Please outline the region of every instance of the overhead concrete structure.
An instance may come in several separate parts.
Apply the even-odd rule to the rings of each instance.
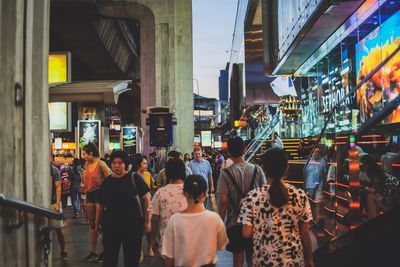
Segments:
[[[54,42],[63,43],[66,48],[75,49],[75,54],[83,64],[79,64],[92,72],[84,77],[75,73],[79,80],[87,80],[91,77],[102,80],[131,79],[140,87],[140,91],[137,95],[140,100],[133,103],[132,112],[138,113],[150,106],[170,106],[175,113],[178,123],[174,130],[174,148],[183,152],[188,152],[192,150],[193,125],[192,72],[192,10],[191,1],[183,0],[164,1],[148,0],[114,1],[65,1],[53,0],[52,15],[52,34],[56,37]],[[122,39],[117,32],[121,30],[121,23],[128,25],[134,23],[139,36],[132,36],[138,39],[133,41],[134,49],[127,49],[127,42],[117,41]],[[145,123],[147,115],[141,114],[140,126],[145,130],[144,142],[146,154],[150,151],[148,129]],[[126,71],[128,64],[120,54],[122,53],[138,62],[132,72]],[[76,12],[79,18],[78,22],[70,23],[68,13]],[[80,49],[79,42],[84,34],[93,44],[82,44]],[[104,72],[98,70],[99,64],[95,62],[112,62],[107,65],[100,65]],[[113,39],[109,36],[107,31],[117,36]],[[101,42],[94,43],[97,35]],[[124,48],[117,50],[112,48],[118,46]],[[98,52],[94,56],[93,48]],[[63,36],[64,31],[69,33]],[[58,45],[58,50],[63,45]],[[104,55],[107,50],[109,55]]]
[[[0,193],[44,207],[50,208],[51,184],[49,162],[50,155],[49,116],[48,112],[49,90],[47,82],[49,42],[50,10],[51,5],[70,1],[28,0],[14,0],[12,1],[0,1],[0,95],[0,119],[2,123],[0,130]],[[117,18],[133,18],[140,22],[140,87],[141,109],[150,106],[170,106],[175,113],[178,123],[174,130],[174,141],[175,149],[185,152],[191,151],[193,142],[192,41],[192,8],[190,0],[172,0],[168,1],[150,0],[136,1],[95,1],[102,15]],[[0,266],[44,266],[43,251],[38,241],[38,230],[47,225],[45,218],[29,215],[23,216],[25,220],[23,226],[12,231],[7,230],[7,225],[18,222],[18,213],[15,209],[2,207],[0,202]],[[128,62],[121,60],[117,65],[121,68],[128,67]],[[144,129],[146,115],[142,113],[141,122]],[[72,1],[71,2],[94,3],[94,1]],[[107,25],[97,25],[100,31]],[[145,135],[145,145],[148,143],[148,135]],[[146,153],[151,149],[146,145]]]

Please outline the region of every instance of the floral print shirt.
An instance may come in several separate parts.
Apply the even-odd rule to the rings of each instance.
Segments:
[[[151,205],[152,215],[160,215],[160,234],[162,238],[162,236],[169,220],[172,215],[179,212],[183,211],[187,206],[187,202],[185,197],[183,194],[183,184],[168,184],[157,191],[153,197]]]

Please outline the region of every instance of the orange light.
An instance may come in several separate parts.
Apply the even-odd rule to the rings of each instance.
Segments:
[[[247,126],[247,121],[241,120],[235,120],[234,123],[234,127],[243,127]]]
[[[63,142],[62,145],[62,149],[69,150],[75,150],[76,148],[76,144],[71,142]],[[52,148],[54,151],[54,143],[52,143]]]
[[[351,202],[349,205],[350,208],[360,208],[360,203],[358,202]]]
[[[359,187],[360,186],[360,182],[358,181],[352,181],[350,182],[349,183],[350,187]]]

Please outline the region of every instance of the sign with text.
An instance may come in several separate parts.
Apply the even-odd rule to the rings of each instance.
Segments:
[[[201,143],[203,147],[211,147],[212,143],[211,136],[212,136],[211,131],[201,131]]]
[[[50,53],[48,57],[48,83],[49,85],[53,84],[70,82],[70,68],[71,64],[70,63],[70,59],[71,57],[69,52],[62,52],[60,53]]]

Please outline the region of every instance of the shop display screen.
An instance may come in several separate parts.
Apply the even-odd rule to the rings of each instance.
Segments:
[[[398,30],[400,23],[400,10],[380,26],[369,34],[356,45],[356,66],[357,84],[376,67],[400,45],[400,31]],[[400,55],[398,52],[388,63],[367,82],[363,84],[361,88],[357,91],[357,103],[360,109],[361,123],[371,117],[387,103],[394,99],[399,94],[400,88]],[[393,123],[400,122],[400,108],[397,108],[385,121],[385,123]]]
[[[50,130],[53,131],[67,131],[68,129],[68,103],[66,102],[53,102],[48,104],[50,123]]]
[[[122,140],[123,148],[130,147],[135,147],[136,145],[136,140],[137,128],[135,127],[122,127]]]
[[[82,147],[90,142],[95,144],[99,149],[100,150],[99,146],[100,144],[100,130],[101,126],[99,120],[80,120],[79,122],[78,120],[79,142],[79,147],[82,148]]]

